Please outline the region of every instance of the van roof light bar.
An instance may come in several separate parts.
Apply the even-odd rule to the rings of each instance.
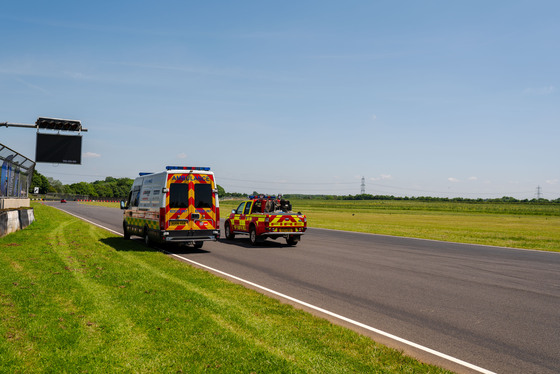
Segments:
[[[210,167],[201,167],[183,166],[166,166],[166,170],[195,170],[210,171]]]

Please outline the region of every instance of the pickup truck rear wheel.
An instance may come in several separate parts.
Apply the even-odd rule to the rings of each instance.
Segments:
[[[288,244],[290,246],[295,246],[300,241],[300,237],[299,236],[291,235],[286,238],[287,245]]]
[[[256,229],[254,225],[252,225],[250,229],[249,236],[250,241],[252,245],[257,245],[259,241],[259,239],[256,233]]]
[[[231,240],[235,238],[235,234],[231,231],[231,226],[229,222],[229,221],[225,223],[225,235],[226,239]]]

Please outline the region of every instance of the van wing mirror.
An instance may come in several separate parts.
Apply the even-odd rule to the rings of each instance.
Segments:
[[[127,208],[126,204],[127,205],[125,201],[123,200],[121,200],[120,203],[120,209],[125,209]]]

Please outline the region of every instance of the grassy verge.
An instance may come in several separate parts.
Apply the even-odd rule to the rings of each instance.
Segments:
[[[308,226],[313,227],[410,237],[486,245],[554,251],[560,251],[560,206],[556,204],[499,204],[477,203],[398,201],[338,201],[316,200],[291,200],[295,210],[304,212],[308,218]],[[220,202],[223,217],[239,204],[238,200],[225,200]]]
[[[195,372],[292,373],[303,372],[337,373],[354,372],[405,373],[444,372],[439,368],[422,364],[395,351],[380,345],[367,338],[242,287],[148,249],[136,241],[127,241],[47,206],[34,205],[36,220],[28,229],[0,238],[0,372],[21,373],[46,372],[81,372],[94,373],[117,372],[157,372],[190,373]]]
[[[294,209],[305,213],[308,218],[308,226],[313,227],[439,240],[475,244],[553,251],[560,251],[560,208],[559,204],[472,203],[450,202],[388,201],[342,201],[312,200],[292,200]],[[232,209],[236,208],[241,200],[222,200],[221,205],[221,217],[226,217]],[[118,208],[118,203],[89,203]]]

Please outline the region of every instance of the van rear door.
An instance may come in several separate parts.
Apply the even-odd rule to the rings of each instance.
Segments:
[[[218,213],[216,207],[216,200],[213,176],[211,175],[190,173],[186,174],[173,174],[168,177],[168,186],[169,192],[166,198],[166,221],[168,230],[214,230],[218,228],[217,221]]]
[[[214,182],[211,175],[200,175],[189,183],[189,208],[191,211],[191,230],[214,230],[218,228],[216,206],[216,197],[214,191]]]
[[[181,176],[174,174],[168,178],[168,189],[169,191],[166,197],[166,230],[189,230],[189,223],[190,219],[188,207],[188,183],[184,182],[180,177],[187,178],[187,175]]]

